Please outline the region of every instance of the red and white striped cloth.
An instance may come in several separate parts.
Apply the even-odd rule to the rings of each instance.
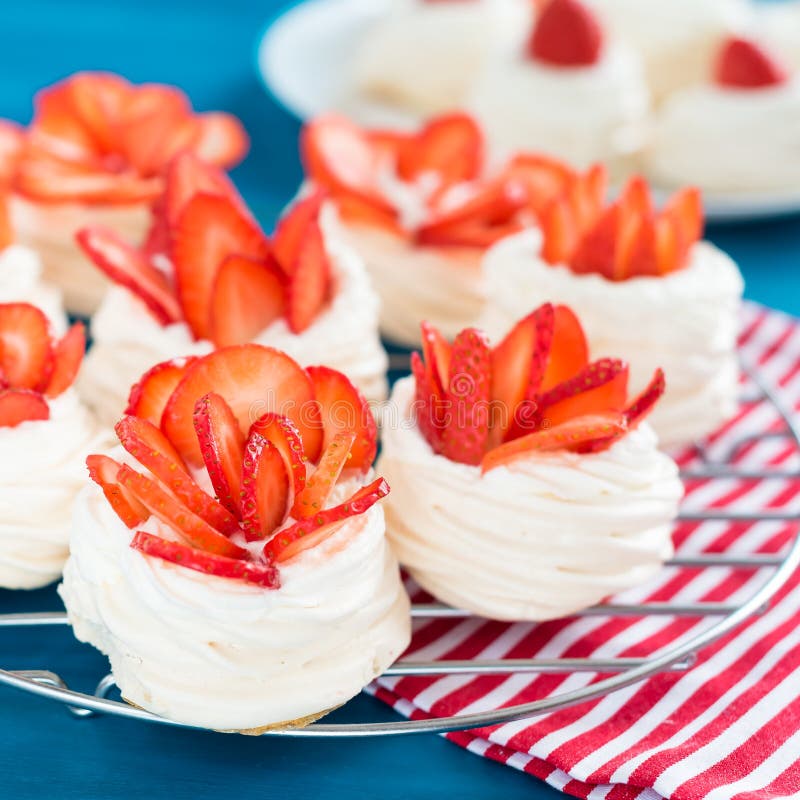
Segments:
[[[667,673],[607,696],[530,720],[448,735],[451,740],[473,752],[535,775],[574,797],[613,800],[759,800],[800,796],[800,575],[796,574],[776,597],[768,611],[702,651],[695,667],[688,671]],[[620,618],[582,617],[538,625],[498,623],[475,619],[426,621],[417,626],[409,657],[419,659],[646,656],[708,623],[694,618]],[[517,676],[465,676],[382,678],[370,690],[405,716],[416,718],[480,711],[531,701],[599,680],[592,674]],[[754,365],[788,407],[800,412],[800,321],[749,303],[744,312],[740,349],[747,364]],[[748,598],[770,573],[719,568],[705,570],[666,568],[649,586],[617,596],[618,601],[681,601],[736,602]],[[794,524],[772,521],[730,524],[715,522],[679,524],[674,535],[680,552],[776,553],[787,547],[796,530]],[[797,509],[800,505],[800,480],[698,480],[687,485],[686,509]],[[738,416],[710,439],[709,452],[718,456],[743,436],[784,429],[777,412],[767,403],[743,405]],[[800,454],[787,438],[768,438],[739,448],[735,460],[741,468],[800,468]],[[692,453],[680,456],[682,466],[691,465]]]

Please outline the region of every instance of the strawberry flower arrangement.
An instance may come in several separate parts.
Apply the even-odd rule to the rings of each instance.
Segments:
[[[133,389],[128,414],[115,426],[120,444],[145,469],[144,473],[105,455],[88,456],[89,473],[125,525],[134,530],[154,516],[175,535],[172,540],[139,529],[131,543],[132,548],[194,570],[273,588],[280,587],[277,565],[333,536],[347,519],[365,513],[390,490],[380,477],[333,506],[329,502],[342,473],[366,475],[375,456],[377,435],[374,419],[364,398],[343,374],[326,367],[302,368],[281,352],[257,345],[224,348],[204,357],[155,366]],[[271,408],[251,420],[254,409]],[[262,543],[257,551],[246,544]]]
[[[365,260],[382,300],[381,328],[389,338],[409,346],[416,346],[419,319],[428,318],[451,336],[477,319],[486,298],[479,265],[485,249],[503,238],[536,225],[538,214],[576,178],[574,171],[555,160],[535,154],[519,154],[498,168],[487,168],[485,135],[472,118],[462,113],[437,117],[415,133],[362,129],[341,117],[325,116],[310,123],[302,133],[301,154],[309,182],[327,191],[336,205],[351,242]],[[599,167],[586,176],[587,191],[603,192],[604,174]]]
[[[400,411],[400,424],[384,427],[379,469],[393,487],[385,506],[388,535],[401,563],[424,589],[444,602],[486,617],[507,620],[542,620],[564,616],[647,579],[671,553],[670,529],[683,491],[675,462],[658,450],[656,436],[645,422],[665,390],[664,372],[657,370],[641,394],[630,394],[628,364],[616,358],[591,359],[581,323],[569,307],[544,304],[518,322],[495,347],[477,328],[464,329],[451,344],[430,324],[422,324],[422,353],[412,353],[412,375],[396,383],[391,400]]]
[[[248,149],[248,139],[239,121],[226,113],[195,113],[187,97],[175,87],[158,84],[133,85],[117,74],[81,72],[37,93],[33,119],[25,129],[5,122],[0,129],[0,175],[12,194],[12,217],[21,242],[34,248],[42,255],[46,278],[64,289],[68,310],[88,316],[97,307],[106,286],[99,273],[90,271],[74,244],[74,232],[89,224],[105,224],[135,239],[145,233],[151,204],[163,193],[166,167],[177,154],[187,152],[224,169],[237,165]]]

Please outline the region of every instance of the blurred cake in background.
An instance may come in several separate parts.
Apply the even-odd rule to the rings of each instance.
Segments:
[[[720,39],[744,25],[748,18],[748,4],[743,0],[588,0],[607,23],[610,32],[624,40],[640,54],[645,62],[648,81],[656,101],[660,101],[672,91],[700,81],[707,73]]]
[[[478,320],[486,297],[480,266],[485,249],[503,237],[537,224],[537,211],[576,174],[556,159],[524,153],[500,164],[488,164],[484,134],[472,118],[464,114],[449,114],[434,118],[426,125],[413,133],[362,129],[341,116],[328,115],[311,122],[302,133],[302,154],[308,183],[328,192],[339,213],[348,240],[365,261],[381,300],[381,331],[394,342],[412,347],[419,343],[419,320],[428,319],[450,337]]]
[[[661,185],[675,187],[691,182],[709,194],[778,193],[797,193],[800,189],[800,80],[779,58],[753,40],[730,37],[719,46],[714,66],[704,83],[677,92],[668,99],[658,113],[647,161],[649,175]]]
[[[754,18],[754,32],[758,39],[776,51],[793,69],[800,71],[800,0],[783,0],[783,2],[762,2],[756,4]]]
[[[75,244],[74,235],[83,226],[95,224],[106,225],[135,241],[144,235],[150,222],[150,205],[163,191],[163,170],[177,152],[188,149],[207,161],[228,168],[238,163],[247,151],[248,139],[240,123],[230,115],[219,113],[194,114],[187,96],[175,87],[156,84],[133,85],[120,76],[104,73],[79,73],[36,94],[33,120],[26,129],[18,128],[16,142],[4,135],[2,171],[12,190],[12,220],[20,241],[34,248],[42,258],[46,278],[62,288],[69,312],[88,315],[97,307],[108,284],[100,273],[92,269]]]
[[[645,144],[649,106],[649,94],[640,58],[631,48],[608,37],[594,11],[578,0],[552,0],[543,9],[525,41],[513,51],[501,53],[490,59],[478,80],[468,105],[482,122],[494,147],[504,153],[522,150],[536,150],[562,158],[578,169],[599,161],[606,163],[613,175],[629,173]]]
[[[386,14],[371,28],[355,55],[352,76],[356,90],[377,101],[398,107],[415,115],[427,115],[459,107],[465,98],[479,70],[492,51],[513,47],[530,24],[534,7],[533,0],[394,0]]]
[[[696,189],[680,190],[660,211],[655,209],[647,184],[640,178],[630,179],[617,201],[592,207],[574,201],[574,191],[554,201],[542,216],[542,234],[533,229],[505,239],[488,251],[484,262],[489,298],[484,326],[493,335],[499,335],[531,306],[545,301],[568,304],[581,318],[593,355],[621,357],[630,363],[632,391],[641,391],[656,368],[662,367],[667,377],[667,391],[650,420],[664,445],[686,444],[713,431],[736,411],[739,373],[736,345],[743,281],[736,265],[725,253],[702,239],[703,209]]]

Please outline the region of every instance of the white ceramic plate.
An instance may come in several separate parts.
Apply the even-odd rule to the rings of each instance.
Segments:
[[[307,0],[300,2],[276,19],[265,32],[258,49],[258,67],[266,87],[286,109],[303,120],[327,111],[341,111],[364,125],[409,127],[419,123],[419,119],[396,108],[352,96],[347,88],[351,54],[370,24],[384,12],[390,0]],[[706,216],[710,222],[729,222],[766,218],[800,212],[800,188],[796,192],[771,194],[705,195]]]

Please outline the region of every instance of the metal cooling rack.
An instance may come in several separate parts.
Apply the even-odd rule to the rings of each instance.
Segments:
[[[572,658],[495,660],[431,661],[399,660],[383,674],[391,676],[495,675],[561,673],[592,673],[609,676],[584,687],[562,692],[537,701],[491,711],[441,718],[373,723],[317,723],[301,729],[271,732],[264,734],[299,737],[362,736],[392,735],[423,732],[438,733],[488,726],[537,716],[613,692],[665,671],[684,671],[691,667],[699,651],[751,617],[764,612],[772,598],[800,564],[800,535],[797,531],[791,545],[780,555],[677,554],[666,566],[699,569],[768,570],[768,576],[744,603],[676,603],[606,604],[587,609],[576,616],[626,617],[664,616],[698,618],[709,624],[703,631],[686,636],[659,653],[645,658]],[[79,717],[108,714],[177,727],[187,727],[106,696],[115,686],[110,674],[101,679],[92,695],[71,690],[56,672],[36,670],[0,671],[0,683],[66,705],[70,712]],[[681,473],[685,480],[757,479],[800,480],[800,471],[738,469],[730,463],[743,446],[769,439],[782,439],[800,449],[800,425],[753,369],[743,368],[757,392],[742,399],[743,403],[771,402],[783,421],[783,430],[744,436],[730,445],[722,457],[714,458],[700,448],[699,465]],[[720,510],[682,511],[678,521],[753,522],[757,521],[800,522],[800,511],[745,512]],[[58,612],[0,615],[0,628],[41,627],[67,625],[66,614]],[[411,609],[414,619],[467,618],[469,613],[439,604],[417,604]],[[392,370],[408,370],[408,356],[392,356]]]

